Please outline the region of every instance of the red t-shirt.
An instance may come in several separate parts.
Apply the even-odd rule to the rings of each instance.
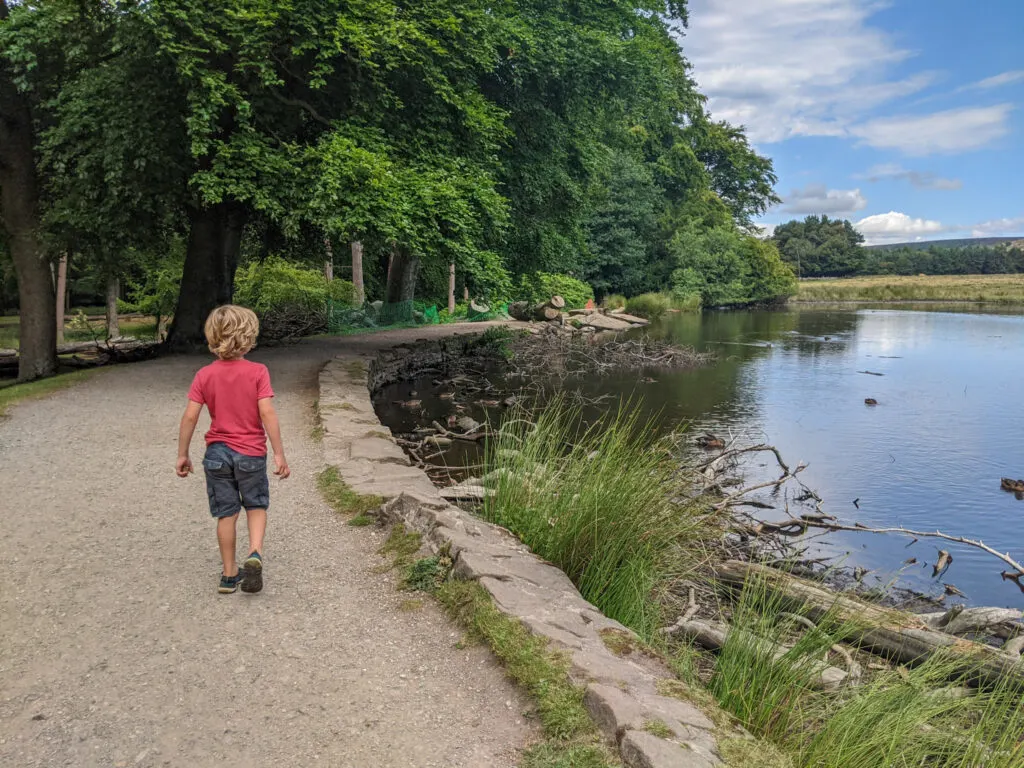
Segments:
[[[206,445],[221,441],[237,452],[250,456],[263,456],[267,454],[265,429],[259,414],[258,400],[274,396],[266,366],[243,359],[218,360],[204,367],[197,372],[188,394],[188,399],[201,405],[206,405],[211,415],[211,428],[205,435]]]

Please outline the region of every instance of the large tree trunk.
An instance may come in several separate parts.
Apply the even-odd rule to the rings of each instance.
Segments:
[[[205,346],[204,326],[206,318],[213,309],[232,300],[234,275],[237,268],[245,217],[244,210],[236,204],[222,203],[216,205],[190,210],[190,232],[183,275],[173,322],[165,344],[172,350],[188,350]]]
[[[397,248],[394,252],[388,278],[387,290],[385,299],[386,303],[397,303],[414,300],[415,288],[418,273],[419,259],[411,255],[405,248]]]
[[[351,241],[352,272],[354,289],[354,306],[358,308],[363,306],[365,299],[365,291],[363,277],[363,244],[359,241]]]
[[[57,345],[64,344],[64,332],[67,291],[68,255],[66,251],[61,257],[57,265],[55,304],[55,327]]]
[[[17,88],[8,69],[0,63],[0,219],[7,234],[8,244],[19,283],[20,331],[19,380],[25,381],[55,374],[57,367],[56,342],[56,312],[55,295],[50,266],[39,238],[38,192],[34,153],[34,134],[30,109],[26,97]],[[6,19],[8,14],[7,2],[0,0],[0,19]]]
[[[108,276],[106,294],[106,315],[107,339],[119,338],[121,334],[119,326],[118,303],[120,288],[119,278],[112,274]]]

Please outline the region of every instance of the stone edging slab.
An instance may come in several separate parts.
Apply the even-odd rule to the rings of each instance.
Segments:
[[[713,722],[692,703],[658,693],[659,680],[675,678],[661,662],[636,651],[620,657],[604,642],[609,632],[635,639],[635,634],[588,603],[562,571],[536,557],[512,534],[446,502],[424,472],[413,466],[376,416],[370,397],[369,383],[379,386],[401,368],[402,353],[391,350],[378,359],[353,355],[334,359],[320,373],[319,405],[323,427],[325,460],[354,491],[386,499],[378,515],[388,523],[400,522],[421,533],[433,552],[446,546],[453,560],[453,574],[459,578],[476,581],[489,593],[500,611],[521,621],[531,632],[544,637],[571,660],[570,675],[585,690],[584,705],[608,740],[617,745],[623,763],[631,768],[705,768],[721,764]],[[644,729],[651,722],[663,723],[672,733],[664,739]]]

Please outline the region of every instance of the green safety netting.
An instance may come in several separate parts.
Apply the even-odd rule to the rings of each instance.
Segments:
[[[358,308],[329,299],[327,308],[328,330],[332,333],[338,333],[353,329],[396,326],[401,325],[415,325],[436,324],[440,322],[437,306],[415,301],[407,301],[395,303],[369,302]]]
[[[501,304],[482,312],[475,311],[471,304],[467,312],[467,320],[471,322],[475,322],[500,319],[508,319],[508,304]]]

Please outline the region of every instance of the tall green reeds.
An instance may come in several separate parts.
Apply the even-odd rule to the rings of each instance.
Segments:
[[[873,672],[864,684],[831,691],[814,690],[813,680],[830,645],[851,634],[848,628],[826,620],[818,622],[818,630],[806,631],[794,642],[790,635],[802,630],[779,615],[788,610],[765,586],[753,581],[744,590],[732,617],[731,630],[717,660],[709,688],[721,704],[753,732],[783,748],[801,768],[1024,768],[1024,711],[1021,692],[1008,683],[989,690],[971,689],[971,676],[955,672],[963,667],[963,658],[936,656],[917,667]],[[790,649],[779,654],[777,642],[790,636]]]
[[[660,620],[659,597],[684,566],[682,543],[694,534],[699,525],[687,510],[672,502],[678,483],[668,450],[649,425],[640,422],[623,408],[599,426],[582,427],[579,412],[556,401],[530,422],[523,413],[506,421],[490,449],[486,482],[497,492],[485,504],[484,516],[514,532],[537,554],[557,565],[572,579],[586,599],[644,637],[651,637]]]

